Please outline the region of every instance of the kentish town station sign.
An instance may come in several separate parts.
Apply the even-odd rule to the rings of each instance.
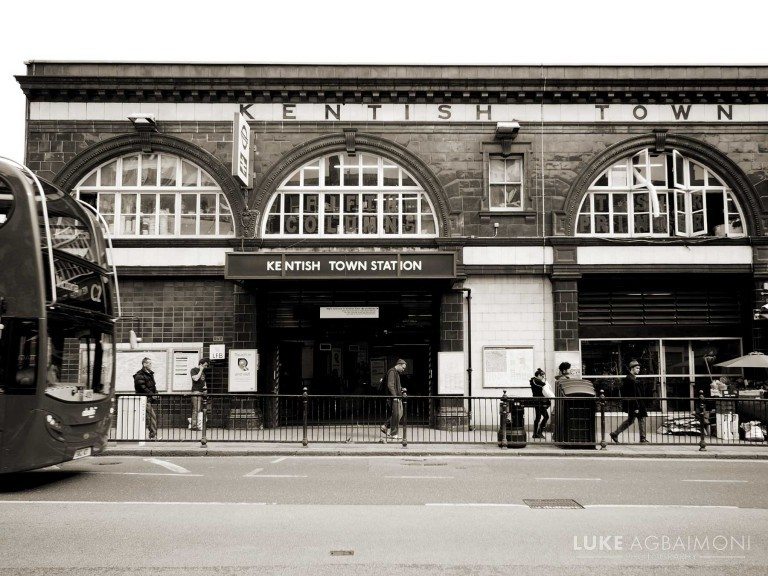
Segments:
[[[235,252],[227,254],[225,277],[229,279],[245,280],[264,279],[450,279],[456,277],[455,253],[446,252],[416,253],[281,253],[262,253]]]

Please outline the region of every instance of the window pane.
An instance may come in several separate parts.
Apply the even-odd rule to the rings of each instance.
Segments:
[[[358,161],[356,157],[345,156],[344,159],[343,182],[343,186],[359,186],[360,184],[359,180],[360,172],[358,165]]]
[[[339,194],[324,194],[324,209],[327,214],[336,214],[340,212],[341,203]]]
[[[580,215],[578,218],[577,228],[577,232],[583,234],[591,232],[591,217],[588,215]]]
[[[402,234],[415,234],[417,231],[417,215],[412,215],[407,214],[403,216],[402,227]]]
[[[362,186],[374,186],[378,185],[378,158],[363,154],[361,159],[363,168],[362,177]]]
[[[506,182],[519,183],[522,179],[521,169],[522,165],[522,161],[518,159],[512,160],[506,160]]]
[[[176,180],[177,160],[174,156],[162,155],[161,158],[161,177],[160,186],[176,186]]]
[[[364,215],[362,219],[362,234],[376,234],[378,230],[377,229],[377,216],[373,215]]]
[[[181,210],[182,214],[197,214],[197,194],[181,194]]]
[[[624,234],[628,233],[628,216],[624,215],[614,215],[613,219],[614,229],[614,234]]]
[[[398,195],[394,194],[385,194],[383,197],[383,209],[384,213],[399,213],[399,206]]]
[[[120,195],[121,201],[121,210],[122,214],[135,214],[137,205],[137,195],[135,194],[124,193]]]
[[[663,343],[665,352],[666,374],[688,374],[690,370],[689,359],[688,341],[683,341],[665,340]]]
[[[99,212],[103,215],[108,214],[114,214],[115,208],[115,194],[111,193],[103,193],[98,195],[98,208]]]
[[[344,213],[357,213],[359,209],[359,196],[356,194],[344,194]]]
[[[140,210],[142,214],[154,214],[156,209],[156,194],[140,194]]]
[[[180,222],[180,233],[183,235],[196,235],[196,215],[182,215]]]
[[[340,157],[336,155],[331,155],[326,160],[326,176],[325,174],[326,181],[325,186],[339,186],[341,182],[340,175]]]
[[[402,186],[417,186],[416,182],[415,181],[407,172],[403,171],[402,172]]]
[[[117,161],[114,161],[107,164],[101,168],[101,186],[116,186],[116,179]]]
[[[185,161],[182,161],[182,186],[197,186],[198,178],[198,171],[197,167]]]
[[[614,212],[619,212],[626,213],[628,210],[628,203],[626,194],[612,194],[613,202],[613,208]]]
[[[175,233],[175,204],[176,194],[160,194],[160,200],[159,229],[158,233],[162,235],[171,235]]]
[[[659,233],[668,234],[668,223],[667,216],[662,210],[662,215],[653,219],[653,223],[654,233]]]
[[[634,232],[637,234],[643,234],[650,233],[650,217],[648,213],[643,214],[635,214],[634,219]]]
[[[87,177],[80,185],[81,186],[96,186],[97,184],[97,170],[92,171]]]
[[[142,235],[152,235],[156,234],[156,227],[157,217],[156,215],[146,216],[142,215],[140,218],[140,230]]]
[[[501,208],[505,207],[505,190],[503,185],[494,185],[490,187],[490,203],[491,207],[496,207]]]
[[[656,186],[667,187],[667,180],[666,176],[667,172],[666,165],[666,155],[651,155],[650,159],[651,167],[652,184]]]
[[[137,186],[138,170],[138,156],[130,156],[122,159],[122,186]]]
[[[231,210],[229,206],[228,202],[226,198],[223,194],[218,194],[219,202],[219,214],[231,214]]]
[[[285,183],[284,185],[287,186],[299,186],[300,184],[300,176],[301,172],[302,171],[298,170],[291,175]]]
[[[594,186],[603,186],[607,187],[608,185],[608,175],[607,171],[601,174],[598,178],[593,185]]]
[[[279,234],[280,232],[279,226],[280,220],[280,216],[271,215],[267,218],[266,231],[267,234]]]
[[[297,194],[284,194],[284,209],[285,213],[293,213],[298,214],[300,210],[300,205],[301,196]]]
[[[98,194],[91,192],[79,192],[77,197],[78,197],[80,201],[84,202],[95,208],[97,207],[97,200]],[[2,214],[6,214],[10,213],[10,207],[12,206],[12,202],[8,199],[4,199],[3,202],[4,202],[3,206],[6,207]],[[100,208],[98,212],[103,213]],[[1,182],[0,186],[2,186]]]
[[[650,212],[650,205],[649,194],[645,193],[637,193],[633,195],[633,208],[635,212]]]
[[[359,234],[359,217],[356,215],[345,215],[343,219],[344,225],[344,234]]]
[[[594,202],[594,212],[600,212],[607,213],[609,210],[609,198],[610,198],[608,194],[593,194]]]
[[[600,234],[606,234],[610,232],[609,225],[609,220],[607,215],[601,215],[599,214],[594,216],[595,228],[594,232]]]
[[[219,220],[219,235],[230,235],[234,233],[233,217],[227,213],[220,215]]]
[[[505,176],[504,159],[491,159],[489,163],[490,168],[489,183],[501,183],[505,182]]]
[[[436,234],[435,222],[433,216],[431,215],[422,214],[421,219],[421,234]]]
[[[201,213],[200,218],[200,235],[212,235],[216,233],[215,227],[216,221],[215,214],[209,213]]]
[[[714,364],[738,357],[742,354],[741,349],[740,340],[736,339],[730,339],[726,340],[695,340],[691,342],[693,350],[694,359],[694,373],[704,375],[708,374],[707,361],[712,372],[720,372],[721,368],[714,367]]]
[[[324,232],[326,234],[338,234],[340,231],[340,216],[326,216],[325,218],[324,227],[325,225]]]
[[[305,214],[303,221],[303,234],[317,234],[319,225],[318,216],[314,214],[308,215]]]
[[[417,198],[412,196],[404,196],[402,202],[402,209],[403,213],[417,213],[418,211]]]
[[[620,164],[616,165],[611,168],[611,186],[616,187],[628,187],[628,176],[625,162]]]
[[[124,215],[121,220],[121,233],[127,235],[132,234],[136,234],[136,216],[126,216]]]
[[[377,195],[371,194],[363,195],[363,204],[362,208],[364,213],[377,213],[378,199]]]
[[[295,214],[291,214],[284,217],[284,224],[285,228],[284,233],[287,234],[299,234],[299,216]]]
[[[319,205],[319,199],[317,194],[304,194],[304,214],[311,213],[317,214]]]
[[[518,184],[505,185],[506,193],[506,208],[517,208],[521,207],[521,186]]]
[[[308,167],[304,169],[304,186],[319,186],[319,168]]]
[[[384,234],[399,234],[398,225],[398,215],[385,215],[383,219]]]
[[[383,186],[399,186],[399,168],[385,165],[383,169]]]
[[[142,157],[141,182],[141,186],[157,186],[157,172],[158,156],[155,154],[143,154]]]
[[[215,180],[205,171],[201,169],[201,186],[210,187],[217,186]]]
[[[699,165],[693,162],[689,162],[690,172],[690,186],[694,187],[703,186],[705,185],[705,169]]]

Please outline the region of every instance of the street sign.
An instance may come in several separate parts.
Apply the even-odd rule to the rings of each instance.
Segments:
[[[225,360],[225,344],[210,344],[209,356],[211,360]]]

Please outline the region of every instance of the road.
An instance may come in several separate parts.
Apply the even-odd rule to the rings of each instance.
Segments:
[[[44,470],[0,477],[0,575],[17,574],[198,574],[530,574],[643,574],[663,572],[674,574],[764,574],[768,559],[768,461],[594,458],[404,457],[222,457],[156,458],[106,457],[76,461]],[[531,500],[556,499],[577,508],[533,508]]]

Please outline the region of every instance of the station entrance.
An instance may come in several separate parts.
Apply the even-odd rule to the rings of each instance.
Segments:
[[[442,293],[449,288],[444,281],[359,281],[349,282],[327,281],[315,283],[261,283],[253,288],[257,295],[257,335],[262,365],[259,375],[259,390],[269,393],[301,394],[305,386],[311,395],[378,395],[388,393],[380,387],[380,379],[399,357],[405,359],[409,365],[400,380],[411,396],[430,396],[436,392],[436,370],[439,345],[439,314]]]

